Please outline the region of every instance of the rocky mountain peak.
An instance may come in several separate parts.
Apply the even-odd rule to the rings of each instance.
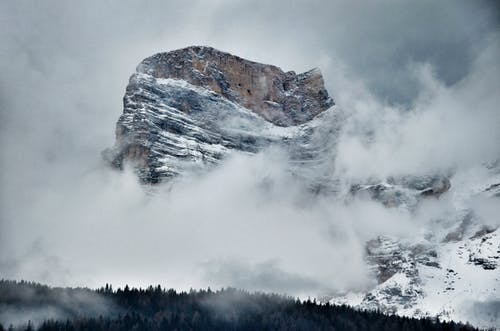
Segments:
[[[156,78],[171,78],[184,80],[191,84],[209,89],[233,102],[251,110],[265,119],[279,126],[287,126],[301,124],[308,121],[320,113],[331,107],[334,103],[324,86],[324,82],[320,70],[316,68],[301,74],[297,74],[292,71],[286,72],[275,66],[250,61],[209,47],[197,46],[193,46],[165,53],[159,53],[143,60],[137,67],[137,73],[145,73]]]
[[[298,75],[293,72],[284,72],[279,67],[254,62],[208,47],[193,46],[165,53],[159,53],[143,60],[130,78],[124,98],[124,110],[117,123],[115,146],[105,151],[103,157],[116,167],[121,168],[128,162],[132,164],[142,181],[146,183],[156,183],[166,178],[197,169],[204,169],[217,163],[233,150],[249,153],[254,153],[273,142],[278,143],[289,142],[295,139],[302,139],[300,135],[291,135],[291,131],[301,131],[300,126],[309,124],[313,118],[335,105],[325,88],[321,73],[318,68]]]

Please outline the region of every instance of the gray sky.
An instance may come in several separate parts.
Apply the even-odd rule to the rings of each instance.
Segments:
[[[499,9],[494,1],[175,1],[21,1],[0,1],[0,277],[29,279],[56,284],[97,286],[106,282],[144,284],[152,282],[181,287],[234,284],[250,288],[305,293],[364,287],[371,284],[362,260],[362,241],[379,233],[405,234],[415,228],[415,219],[370,203],[348,207],[321,201],[309,207],[297,206],[302,193],[291,191],[281,161],[262,155],[249,159],[237,157],[203,180],[154,197],[146,196],[131,173],[118,174],[106,168],[99,153],[114,143],[114,126],[122,110],[122,99],[128,79],[141,59],[156,53],[196,44],[208,45],[243,57],[300,72],[317,66],[322,69],[330,94],[350,117],[338,146],[337,173],[347,178],[468,168],[500,157],[499,76]],[[255,185],[268,173],[277,179],[276,193],[264,201]],[[363,144],[367,132],[374,143]]]

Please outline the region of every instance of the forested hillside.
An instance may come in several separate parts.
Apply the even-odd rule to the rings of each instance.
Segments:
[[[335,306],[328,304],[320,304],[315,301],[300,301],[290,297],[272,294],[254,293],[233,289],[225,289],[217,291],[205,290],[183,292],[151,286],[146,289],[126,288],[114,290],[109,285],[97,290],[82,288],[54,288],[34,283],[1,280],[0,285],[0,323],[0,330],[37,330],[41,331],[64,330],[84,331],[159,330],[351,330],[400,330],[404,331],[421,330],[476,330],[472,327],[453,323],[444,323],[428,319],[415,319],[386,315],[376,312],[358,311],[346,306]],[[15,316],[8,312],[17,312]]]

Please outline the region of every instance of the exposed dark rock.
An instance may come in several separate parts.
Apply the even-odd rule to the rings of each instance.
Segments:
[[[444,177],[441,177],[436,179],[431,183],[430,187],[426,188],[421,191],[421,195],[426,196],[433,196],[438,197],[449,190],[451,186],[451,184],[448,178]]]
[[[406,175],[408,176],[390,177],[382,182],[376,182],[365,184],[355,184],[351,186],[350,193],[354,196],[368,197],[381,203],[387,207],[398,207],[403,205],[411,209],[424,197],[438,197],[449,190],[451,186],[449,179],[445,176],[420,176]]]
[[[487,234],[494,232],[497,228],[498,227],[489,226],[483,225],[485,226],[481,226],[481,228],[472,236],[469,239],[473,240],[476,239],[480,238],[486,235]]]
[[[488,270],[495,270],[497,266],[497,262],[492,259],[485,258],[479,257],[475,257],[471,256],[469,260],[470,262],[474,263],[474,264],[482,267],[483,269]]]
[[[484,191],[490,194],[492,195],[490,196],[496,197],[500,197],[500,183],[490,185],[488,188],[484,189],[486,190]]]
[[[464,215],[459,221],[458,226],[457,226],[451,231],[447,234],[443,240],[443,242],[455,242],[459,241],[463,239],[467,230],[472,223],[473,215],[473,214],[469,212]]]
[[[496,232],[490,232],[486,231],[487,233],[481,236],[478,236],[478,233],[484,231],[479,231],[474,235],[471,243],[473,248],[469,254],[469,263],[479,266],[486,270],[495,270],[499,266],[500,262],[500,246],[496,240]]]

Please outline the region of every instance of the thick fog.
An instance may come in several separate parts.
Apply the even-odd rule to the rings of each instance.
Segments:
[[[131,169],[119,172],[109,168],[101,158],[101,151],[114,144],[114,126],[122,111],[122,99],[128,79],[142,59],[153,54],[193,45],[208,45],[246,58],[301,72],[317,66],[322,70],[328,90],[346,117],[335,151],[334,175],[347,183],[402,174],[454,173],[458,177],[471,172],[481,176],[485,165],[500,158],[500,49],[499,10],[494,1],[355,1],[183,1],[87,1],[83,2],[45,1],[2,1],[0,5],[0,278],[33,280],[49,284],[98,287],[104,284],[144,286],[154,283],[176,288],[232,286],[300,295],[326,295],[352,289],[367,289],[374,281],[363,259],[365,241],[381,234],[411,236],[424,226],[430,215],[450,207],[446,199],[417,214],[365,200],[346,202],[329,196],[309,200],[301,186],[285,170],[286,157],[279,152],[266,150],[254,156],[234,155],[207,175],[159,186],[153,195],[141,186]],[[487,222],[498,224],[499,205],[477,200],[477,211]],[[271,178],[272,188],[261,184]]]

